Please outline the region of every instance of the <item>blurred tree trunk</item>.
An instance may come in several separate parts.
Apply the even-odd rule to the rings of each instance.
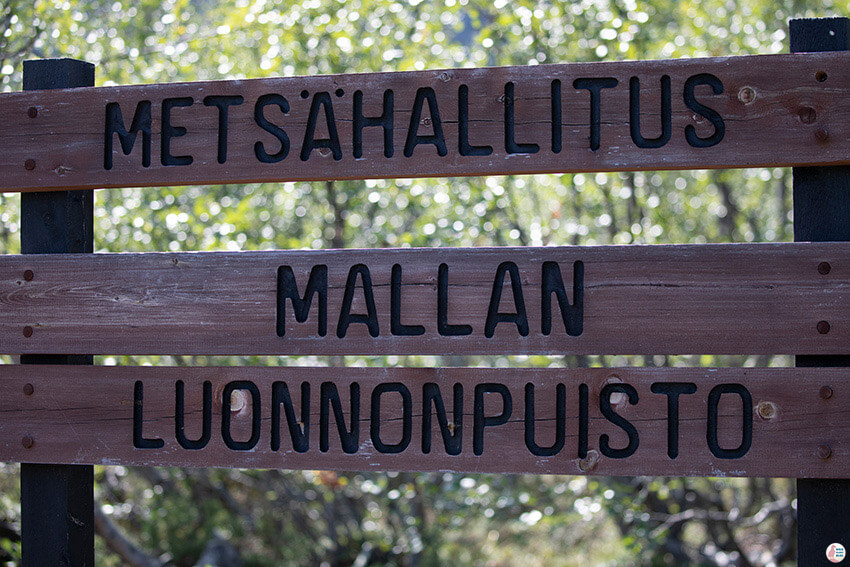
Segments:
[[[244,563],[235,548],[226,540],[219,536],[216,536],[208,542],[195,567],[243,567]]]

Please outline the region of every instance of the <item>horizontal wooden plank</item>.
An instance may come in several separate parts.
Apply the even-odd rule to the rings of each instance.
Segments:
[[[736,167],[850,164],[850,53],[815,53],[653,61],[610,62],[282,78],[127,86],[0,94],[0,171],[5,191],[283,181]]]
[[[850,473],[850,386],[842,369],[799,368],[719,369],[673,368],[559,369],[402,368],[136,367],[5,366],[0,367],[0,460],[26,462],[299,469],[496,472],[616,475],[827,477],[847,478]]]
[[[5,353],[306,355],[480,354],[850,354],[850,249],[843,243],[762,244],[442,249],[412,249],[0,256],[0,349]]]

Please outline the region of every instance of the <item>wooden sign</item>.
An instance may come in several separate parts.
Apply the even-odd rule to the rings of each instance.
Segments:
[[[57,90],[0,94],[0,173],[5,191],[281,181],[669,169],[850,164],[850,53],[822,53],[658,61],[612,62],[391,73],[337,75]]]
[[[26,462],[299,469],[491,472],[623,475],[846,477],[850,469],[850,389],[845,370],[804,368],[718,369],[677,368],[579,369],[169,367],[136,367],[0,366],[0,398],[4,417],[0,431],[0,460]]]
[[[151,354],[359,354],[641,354],[850,354],[850,248],[841,243],[774,244],[296,251],[218,253],[83,254],[0,256],[0,347],[6,353]]]

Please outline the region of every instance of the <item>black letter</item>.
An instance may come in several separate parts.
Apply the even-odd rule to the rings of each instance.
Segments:
[[[582,78],[576,79],[573,83],[574,89],[585,89],[590,91],[590,149],[594,151],[598,150],[600,146],[601,135],[600,131],[601,119],[601,90],[605,88],[614,88],[618,84],[618,80],[614,78]]]
[[[588,451],[588,433],[589,411],[589,390],[587,384],[579,384],[579,406],[578,457],[583,459],[587,457]]]
[[[262,141],[257,141],[254,146],[255,155],[260,162],[265,163],[275,163],[281,161],[287,157],[290,147],[290,141],[288,136],[284,130],[278,126],[270,122],[264,115],[264,107],[271,105],[277,105],[283,114],[290,112],[290,107],[286,98],[278,94],[266,94],[259,97],[255,105],[254,114],[255,123],[267,132],[271,133],[279,140],[281,147],[279,151],[273,154],[268,154]]]
[[[539,152],[539,145],[535,143],[522,144],[515,141],[514,89],[514,83],[508,81],[504,88],[504,104],[505,148],[507,154],[514,154],[523,153],[532,154]]]
[[[473,330],[471,326],[464,324],[456,325],[447,323],[448,313],[448,268],[447,264],[443,263],[438,267],[438,333],[442,336],[454,336],[467,335],[471,334]]]
[[[609,444],[609,437],[606,433],[600,436],[600,452],[605,456],[620,459],[629,457],[637,450],[639,443],[638,432],[633,424],[612,410],[610,399],[611,394],[617,392],[627,394],[629,403],[635,406],[638,402],[638,393],[631,385],[620,383],[611,383],[604,386],[600,394],[600,410],[606,419],[621,428],[627,433],[629,441],[627,447],[620,449],[612,449]]]
[[[469,123],[468,92],[469,90],[467,85],[461,85],[458,90],[458,117],[459,139],[459,153],[463,156],[485,156],[489,155],[493,152],[493,148],[489,145],[477,146],[470,145],[469,140]]]
[[[226,446],[233,450],[251,450],[256,446],[260,438],[261,418],[260,392],[255,384],[250,381],[243,380],[230,382],[225,385],[222,396],[222,436]],[[232,413],[231,409],[232,393],[236,390],[248,390],[251,395],[252,429],[250,438],[246,441],[235,441],[231,434],[231,423]]]
[[[175,436],[180,446],[186,449],[195,450],[203,449],[208,443],[211,437],[212,399],[212,386],[210,381],[204,381],[202,388],[203,393],[202,412],[202,435],[196,440],[191,440],[186,437],[185,432],[185,405],[184,382],[179,379],[176,384]]]
[[[453,387],[453,422],[449,424],[446,411],[439,387],[436,383],[426,383],[423,388],[422,452],[426,454],[430,453],[431,447],[431,419],[432,415],[431,406],[432,400],[433,403],[444,444],[446,453],[450,455],[459,455],[462,450],[463,395],[463,384],[456,383]]]
[[[476,385],[474,392],[473,437],[473,451],[474,455],[478,456],[482,454],[484,446],[484,428],[490,426],[497,426],[506,423],[510,418],[512,411],[512,400],[511,395],[508,389],[504,384],[488,383]],[[494,416],[485,416],[484,397],[488,393],[493,393],[498,394],[502,397],[503,408],[501,414]]]
[[[226,162],[227,154],[228,128],[228,122],[229,106],[236,105],[241,105],[243,102],[243,97],[238,95],[211,95],[204,98],[204,106],[216,106],[219,111],[217,153],[217,159],[218,163],[222,164]]]
[[[392,158],[394,151],[393,145],[394,103],[394,94],[390,88],[384,91],[382,114],[378,117],[363,117],[363,93],[359,90],[355,91],[353,99],[354,103],[353,116],[353,154],[355,158],[361,158],[363,154],[363,147],[362,131],[364,127],[382,126],[384,130],[384,154],[385,158]]]
[[[497,324],[501,322],[511,322],[515,323],[521,336],[528,336],[529,328],[518,267],[512,262],[504,262],[499,265],[494,281],[485,326],[485,337],[492,338]],[[505,277],[506,273],[510,273],[513,298],[517,313],[502,313],[498,312]]]
[[[386,454],[395,454],[404,451],[410,443],[412,431],[412,400],[410,392],[404,384],[396,382],[380,383],[373,389],[371,397],[371,408],[370,435],[373,445],[378,452]],[[383,442],[380,436],[381,420],[380,410],[381,402],[381,395],[387,392],[396,392],[402,395],[402,438],[397,444],[387,444]]]
[[[351,427],[349,432],[345,427],[345,417],[336,384],[332,382],[322,382],[320,392],[320,451],[324,453],[329,450],[330,406],[332,405],[343,451],[348,454],[357,453],[359,442],[359,409],[360,405],[359,384],[355,382],[350,384]]]
[[[556,398],[555,441],[550,447],[540,447],[535,440],[535,412],[534,387],[533,383],[527,383],[525,387],[525,445],[533,455],[550,457],[558,454],[564,446],[566,434],[566,388],[564,384],[556,384]]]
[[[640,85],[638,77],[630,77],[630,132],[632,140],[640,148],[661,148],[670,140],[672,132],[672,105],[671,80],[668,75],[662,75],[661,80],[661,134],[655,138],[647,139],[642,136],[640,126]]]
[[[684,101],[688,108],[709,120],[714,127],[715,131],[711,136],[704,138],[697,137],[694,125],[686,125],[685,132],[686,139],[692,147],[704,148],[713,146],[721,142],[725,134],[725,122],[718,112],[701,104],[695,98],[695,86],[704,85],[710,86],[714,94],[721,94],[725,91],[722,82],[715,75],[704,73],[687,78],[684,89]]]
[[[301,161],[307,161],[312,151],[318,148],[327,148],[331,150],[334,160],[338,161],[342,159],[342,152],[335,122],[334,113],[331,98],[329,92],[320,92],[315,94],[312,101],[300,156]],[[320,106],[324,109],[325,116],[328,129],[329,138],[325,139],[314,139]]]
[[[350,323],[361,323],[367,325],[371,337],[379,337],[379,327],[370,274],[368,267],[363,264],[358,264],[351,267],[347,279],[337,330],[337,338],[344,338]],[[358,274],[362,277],[364,296],[368,314],[350,314]]]
[[[671,383],[655,383],[651,385],[651,392],[658,394],[663,394],[667,396],[668,432],[668,449],[667,453],[669,458],[673,459],[677,458],[678,454],[679,420],[679,408],[678,399],[680,394],[692,394],[696,392],[697,386],[692,383],[683,383],[673,382]]]
[[[134,448],[145,449],[157,449],[164,447],[164,441],[159,438],[145,438],[143,435],[143,385],[142,381],[136,381],[134,385],[133,424],[133,444]]]
[[[417,91],[412,111],[404,152],[405,157],[411,157],[416,146],[422,144],[433,144],[437,149],[438,155],[442,157],[448,153],[442,129],[440,116],[435,93],[431,87],[420,87]],[[427,99],[434,135],[419,136],[418,131],[423,104]]]
[[[275,381],[272,386],[271,450],[278,451],[280,447],[280,405],[283,404],[293,448],[298,453],[308,452],[309,446],[310,396],[310,384],[304,380],[301,385],[301,421],[297,420],[288,387],[285,382]]]
[[[707,435],[707,441],[709,448],[714,456],[724,459],[734,459],[743,457],[749,450],[752,444],[753,424],[753,415],[752,398],[750,393],[742,384],[721,384],[714,387],[711,391],[708,398]],[[743,428],[741,444],[737,448],[731,449],[724,449],[719,446],[718,437],[718,408],[721,395],[726,393],[736,394],[740,396],[742,403],[742,416]]]
[[[402,267],[398,264],[393,264],[391,272],[391,334],[397,336],[417,336],[425,333],[425,328],[421,325],[405,325],[401,323],[401,305]]]
[[[120,107],[118,102],[108,103],[106,107],[105,138],[104,169],[109,170],[113,167],[113,144],[114,134],[118,134],[121,147],[124,155],[129,155],[134,147],[137,134],[141,131],[143,136],[142,145],[142,167],[149,167],[151,162],[151,101],[144,100],[138,102],[129,132],[126,130]]]
[[[187,107],[193,105],[193,99],[190,97],[180,97],[178,98],[167,98],[162,101],[161,162],[163,166],[177,166],[190,165],[193,161],[192,156],[172,156],[170,152],[170,148],[171,138],[184,136],[187,132],[185,127],[171,125],[171,109],[175,107]]]
[[[580,336],[583,331],[583,280],[584,270],[582,261],[575,261],[573,265],[573,303],[570,305],[565,289],[559,265],[555,262],[544,262],[542,269],[542,292],[541,309],[542,315],[541,328],[542,334],[548,336],[551,332],[552,323],[551,296],[554,292],[557,299],[566,331],[569,336]]]
[[[552,151],[556,154],[561,152],[562,148],[562,114],[561,81],[556,79],[551,82],[551,112],[552,134]]]
[[[299,298],[295,277],[291,266],[282,266],[278,267],[277,290],[277,313],[276,324],[278,337],[284,337],[286,328],[285,304],[286,298],[291,300],[297,323],[306,321],[312,302],[313,295],[317,292],[319,296],[318,303],[319,316],[318,321],[318,332],[319,336],[325,336],[327,331],[327,265],[315,265],[311,270],[303,298]]]

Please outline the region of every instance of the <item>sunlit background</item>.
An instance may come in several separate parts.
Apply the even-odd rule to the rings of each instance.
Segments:
[[[104,567],[131,564],[116,551],[118,541],[132,547],[152,565],[193,566],[219,553],[240,557],[236,565],[561,566],[606,565],[795,565],[795,481],[784,479],[587,478],[548,476],[354,473],[97,467],[98,559]],[[82,1],[0,0],[0,86],[5,91],[20,90],[23,59],[68,56],[97,64],[97,85],[502,65],[780,53],[787,52],[789,18],[850,15],[846,3],[775,1],[686,1],[479,2],[279,0]],[[96,191],[95,250],[103,252],[368,247],[534,245],[791,241],[791,170],[779,168],[730,171],[654,172],[265,184]],[[384,366],[389,365],[552,366],[789,366],[791,357],[646,356],[376,357],[98,357],[99,364]],[[0,557],[13,565],[19,557],[20,508],[17,465],[0,467]],[[19,195],[0,195],[0,245],[5,253],[19,253]]]

